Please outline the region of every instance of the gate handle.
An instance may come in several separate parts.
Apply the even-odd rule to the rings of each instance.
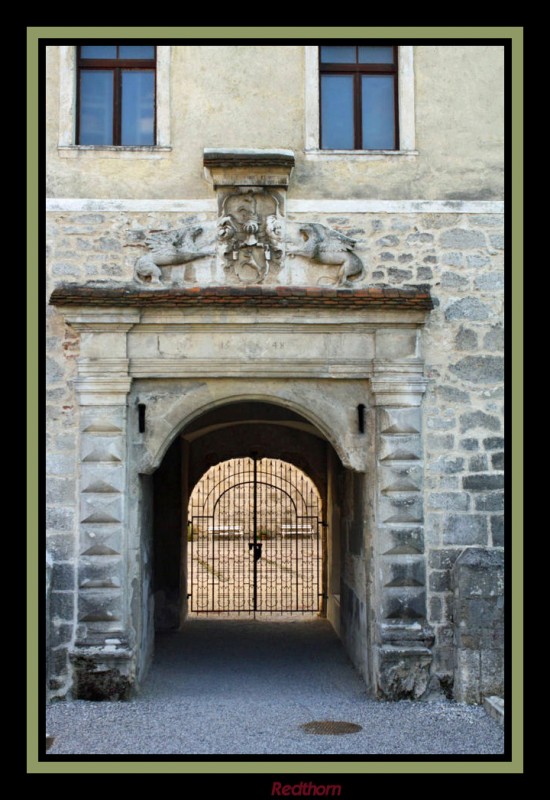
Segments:
[[[262,554],[262,543],[257,543],[249,542],[248,544],[249,550],[254,550],[254,561],[258,561],[261,558]]]

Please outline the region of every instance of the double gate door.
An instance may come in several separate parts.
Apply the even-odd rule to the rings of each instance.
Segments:
[[[195,613],[254,612],[316,612],[320,605],[320,528],[321,518],[320,497],[314,484],[304,473],[289,463],[274,459],[252,457],[229,460],[211,468],[196,485],[190,499],[188,528],[190,580],[190,610]]]

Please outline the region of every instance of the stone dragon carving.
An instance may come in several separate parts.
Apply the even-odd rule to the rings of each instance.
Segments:
[[[162,275],[161,266],[179,266],[195,260],[216,254],[214,238],[210,231],[208,224],[196,224],[190,223],[182,227],[164,231],[151,231],[145,241],[150,249],[149,253],[138,258],[135,265],[134,272],[136,280],[145,283],[160,284]]]
[[[287,246],[287,252],[290,257],[300,256],[322,265],[340,266],[335,283],[339,286],[350,286],[354,282],[360,280],[365,274],[364,264],[354,251],[356,240],[352,239],[337,231],[319,223],[307,223],[298,224],[297,232],[301,242]]]
[[[217,271],[216,283],[224,283],[224,272],[230,283],[261,284],[269,278],[270,284],[277,283],[287,255],[291,258],[300,257],[314,265],[339,267],[336,277],[321,277],[318,282],[348,288],[365,276],[365,268],[362,260],[354,251],[356,240],[320,223],[286,221],[271,194],[247,190],[240,193],[231,193],[224,202],[217,222],[190,222],[176,229],[150,231],[145,241],[150,251],[135,261],[134,274],[135,280],[141,283],[155,285],[186,282],[183,273],[178,274],[162,268],[181,266],[193,261],[210,257],[210,267]]]

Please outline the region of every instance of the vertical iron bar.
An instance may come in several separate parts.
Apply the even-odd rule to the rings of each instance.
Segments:
[[[187,517],[188,526],[187,524],[187,531],[189,528],[189,516],[191,520],[190,532],[192,537],[187,536],[188,558],[190,565],[189,571],[190,573],[190,595],[191,593],[190,603],[191,611],[194,611],[195,600],[194,577],[194,560],[195,554],[194,549],[194,525],[193,508],[191,507],[187,509],[188,516]],[[191,514],[188,514],[190,510]]]
[[[298,500],[297,494],[298,490],[298,477],[292,468],[290,473],[292,480],[292,484],[295,490],[296,503],[295,508],[295,591],[296,601],[294,610],[298,612],[299,606],[299,527],[298,529],[299,521],[299,509],[297,504]]]
[[[254,473],[253,471],[253,541],[254,545],[253,550],[253,609],[255,613],[257,610],[257,561],[256,557],[257,539],[257,458],[257,453],[252,453]]]

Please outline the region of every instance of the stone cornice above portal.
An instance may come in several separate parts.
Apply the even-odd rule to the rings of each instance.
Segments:
[[[342,310],[379,309],[428,312],[434,307],[429,291],[422,289],[401,289],[374,287],[358,289],[284,286],[275,287],[257,286],[239,287],[147,288],[128,285],[97,286],[91,285],[61,284],[53,291],[49,301],[51,305],[65,308],[84,307],[93,307],[102,313],[122,307],[145,308],[152,310],[168,308],[196,308],[208,306],[231,308],[327,309]]]
[[[203,158],[206,179],[216,187],[221,186],[271,186],[288,187],[295,160],[293,151],[279,149],[271,150],[257,149],[225,148],[217,149],[205,148]]]

